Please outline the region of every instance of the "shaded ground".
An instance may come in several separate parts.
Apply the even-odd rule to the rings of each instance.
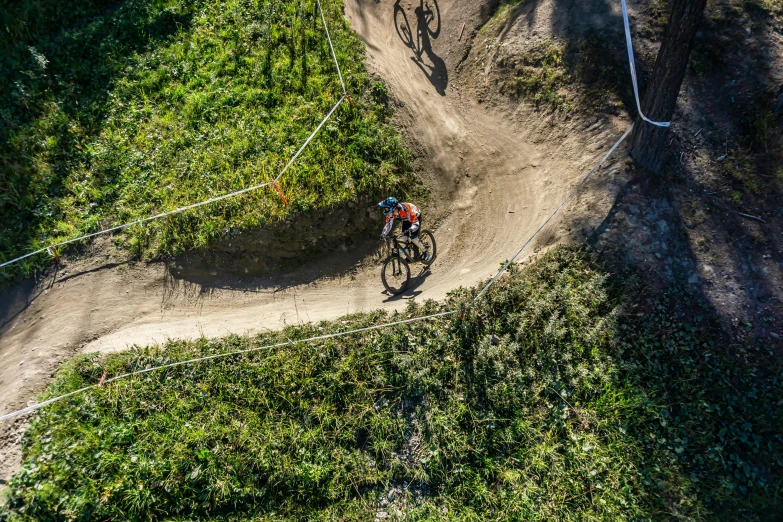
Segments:
[[[619,254],[623,261],[642,266],[659,289],[683,281],[699,292],[721,318],[728,335],[758,336],[776,344],[783,333],[783,205],[783,45],[781,7],[772,3],[725,0],[709,4],[674,119],[665,176],[659,179],[621,162],[619,175],[610,180],[604,175],[584,192],[551,241],[567,236]],[[552,118],[564,120],[585,111],[609,122],[617,114],[635,114],[623,47],[618,5],[592,1],[574,6],[543,0],[507,8],[477,35],[475,50],[462,66],[473,96],[486,105],[513,111],[531,101]],[[632,27],[643,90],[662,33],[667,12],[665,2],[631,2]],[[522,85],[522,90],[509,90],[508,85],[533,77],[539,83]],[[602,55],[602,63],[592,72],[588,64]],[[608,213],[601,212],[599,203],[611,205]],[[597,95],[592,100],[584,99],[585,92]],[[604,42],[616,42],[604,49]]]
[[[707,10],[707,19],[700,33],[675,117],[664,179],[650,179],[646,172],[627,171],[630,190],[620,195],[609,218],[595,236],[599,245],[607,243],[623,251],[628,259],[642,264],[664,284],[680,280],[696,287],[722,320],[725,332],[751,342],[755,336],[778,345],[783,334],[783,190],[783,112],[774,113],[783,79],[783,38],[779,38],[780,16],[758,11],[748,3],[714,2]],[[655,46],[653,41],[642,40],[642,48]],[[651,17],[652,35],[657,34]]]

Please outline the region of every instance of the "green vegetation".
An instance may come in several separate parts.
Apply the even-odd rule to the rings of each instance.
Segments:
[[[783,474],[782,366],[766,346],[724,345],[707,309],[678,287],[659,299],[647,297],[628,274],[610,276],[585,253],[560,247],[504,278],[463,320],[453,317],[354,335],[316,344],[296,344],[297,339],[384,322],[392,318],[380,312],[256,337],[169,344],[106,357],[82,356],[60,371],[47,396],[62,393],[119,373],[198,356],[289,341],[291,345],[147,374],[104,387],[44,409],[33,421],[24,443],[24,467],[11,482],[2,520],[175,519],[371,520],[380,512],[413,520],[666,520],[773,520],[783,507],[778,495]],[[410,305],[405,317],[454,308],[477,291],[460,289],[443,304]]]
[[[771,92],[762,92],[738,111],[742,115],[738,127],[738,132],[733,136],[734,142],[722,164],[722,168],[731,187],[737,190],[731,196],[733,202],[738,202],[739,197],[735,198],[734,194],[746,193],[756,196],[776,190],[776,173],[780,168],[780,156],[778,152],[783,145],[783,134],[779,119],[773,110],[775,98]]]
[[[783,3],[779,0],[742,0],[741,4],[746,8],[750,10],[757,10],[768,16],[778,16],[783,14]]]
[[[269,180],[277,174],[342,94],[315,0],[161,0],[68,2],[59,0],[37,2],[6,1],[0,8],[0,169],[0,260],[108,225],[126,222]],[[342,16],[342,1],[324,2],[336,49],[350,92],[358,108],[343,105],[281,182],[291,206],[285,207],[273,189],[262,190],[129,230],[118,239],[134,253],[155,256],[206,245],[230,232],[263,225],[296,213],[343,205],[362,196],[402,190],[412,182],[408,153],[388,122],[389,111],[371,86],[363,64],[363,47]],[[21,267],[28,272],[41,258]]]
[[[742,95],[732,92],[723,96],[730,101],[731,131],[725,131],[708,119],[706,136],[711,149],[722,152],[719,169],[724,173],[721,185],[713,188],[726,194],[739,210],[747,211],[749,207],[764,208],[767,204],[757,198],[764,196],[772,204],[779,189],[776,173],[781,167],[781,151],[783,147],[783,129],[777,105],[777,86],[760,83],[758,78],[749,78],[742,90]],[[690,58],[691,70],[705,77],[700,81],[720,84],[731,67],[730,58],[740,46],[749,45],[757,51],[766,47],[775,27],[780,25],[783,3],[758,0],[732,0],[728,2],[708,3],[701,30]],[[742,202],[746,208],[739,207]]]
[[[691,69],[698,74],[712,74],[717,75],[731,63],[729,58],[740,45],[747,45],[746,39],[752,35],[752,39],[763,46],[774,45],[775,32],[783,20],[783,3],[779,0],[728,0],[724,2],[708,2],[704,19],[701,24],[703,37],[697,38],[690,59]],[[751,30],[750,35],[746,33],[747,28]]]
[[[722,165],[723,170],[732,186],[757,195],[761,191],[760,178],[756,174],[750,155],[740,149],[730,151]]]
[[[775,136],[776,132],[779,128],[777,124],[778,116],[771,110],[767,109],[766,105],[772,106],[771,96],[767,96],[768,99],[762,100],[768,104],[757,101],[751,105],[752,109],[745,117],[743,123],[743,135],[752,151],[768,150],[769,143]]]
[[[513,71],[513,77],[501,83],[501,92],[512,97],[529,99],[539,106],[563,113],[570,113],[577,109],[588,110],[614,111],[623,105],[619,100],[619,86],[623,84],[621,79],[624,72],[606,33],[589,29],[577,41],[564,43],[548,40],[536,45],[522,54],[500,59],[499,66]]]
[[[498,76],[495,80],[501,93],[514,99],[525,99],[534,103],[537,107],[565,114],[581,111],[592,111],[615,112],[622,107],[620,88],[626,84],[625,58],[617,53],[623,50],[612,44],[619,37],[619,33],[590,29],[572,39],[549,39],[533,45],[519,53],[508,54],[509,49],[500,45],[503,37],[518,18],[522,6],[525,2],[521,0],[508,0],[501,3],[492,17],[481,29],[477,38],[477,53],[487,52],[486,60],[492,60],[498,67],[491,70]],[[478,58],[476,63],[486,63]]]
[[[564,88],[570,80],[563,64],[563,59],[565,47],[549,40],[537,45],[514,60],[515,78],[503,84],[500,91],[516,97],[524,96],[529,97],[537,105],[545,105],[557,110],[569,111],[570,105]],[[501,62],[501,66],[507,65]]]
[[[647,23],[650,26],[641,28],[639,32],[651,34],[655,30],[659,30],[668,25],[668,17],[671,11],[671,7],[668,0],[651,0],[647,5],[645,9],[648,19]]]

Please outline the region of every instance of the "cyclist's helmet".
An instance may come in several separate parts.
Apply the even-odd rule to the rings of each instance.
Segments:
[[[383,202],[379,203],[379,207],[383,210],[386,215],[392,213],[398,204],[398,199],[390,197],[383,201]]]

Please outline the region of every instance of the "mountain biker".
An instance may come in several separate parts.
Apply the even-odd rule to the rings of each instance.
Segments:
[[[421,212],[414,204],[408,203],[400,203],[396,198],[390,197],[379,203],[379,207],[383,210],[386,216],[386,222],[380,238],[385,241],[391,232],[397,219],[402,220],[402,236],[413,242],[418,247],[419,251],[423,251],[423,261],[428,262],[433,258],[428,248],[420,242],[418,234],[421,223]]]

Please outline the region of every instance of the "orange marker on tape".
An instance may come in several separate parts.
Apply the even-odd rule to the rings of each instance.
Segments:
[[[277,182],[278,181],[273,181],[273,184],[278,193],[287,207],[288,203],[288,202],[283,193]]]
[[[349,97],[347,93],[344,95],[346,100],[348,101],[352,108],[355,108],[355,106],[352,101],[350,97]]]
[[[48,253],[54,257],[54,259],[55,263],[59,265],[60,263],[60,258],[59,254],[55,245],[54,244],[47,248]]]
[[[107,373],[106,369],[105,368],[102,376],[97,386],[101,389],[105,381]]]

